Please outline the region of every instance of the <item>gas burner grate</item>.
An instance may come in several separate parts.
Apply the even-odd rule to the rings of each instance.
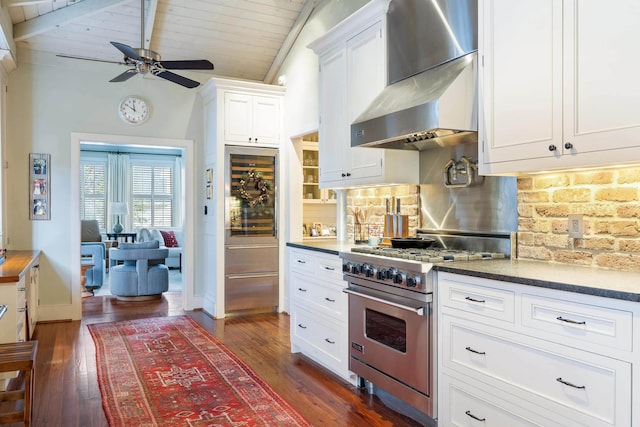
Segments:
[[[350,251],[357,253],[389,257],[417,261],[434,263],[476,260],[506,258],[504,253],[474,251],[457,250],[441,248],[427,248],[423,249],[415,248],[407,248],[371,247],[354,247]]]

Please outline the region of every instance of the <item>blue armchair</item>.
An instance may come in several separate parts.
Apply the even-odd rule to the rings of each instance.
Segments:
[[[167,248],[159,249],[159,241],[154,241],[139,243],[122,243],[116,248],[111,248],[109,258],[114,261],[123,261],[124,264],[115,265],[110,268],[110,287],[111,293],[121,300],[130,301],[150,300],[161,297],[162,293],[168,291],[168,267],[163,264],[168,252]]]
[[[85,276],[87,279],[85,286],[89,289],[93,289],[100,288],[103,284],[106,253],[106,246],[102,241],[97,220],[82,220],[81,225],[81,257],[86,258],[91,258],[91,263],[95,266],[85,272]]]

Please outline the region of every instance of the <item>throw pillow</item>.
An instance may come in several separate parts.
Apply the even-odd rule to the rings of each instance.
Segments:
[[[165,246],[168,248],[175,247],[179,247],[176,237],[173,231],[160,231],[165,243]]]

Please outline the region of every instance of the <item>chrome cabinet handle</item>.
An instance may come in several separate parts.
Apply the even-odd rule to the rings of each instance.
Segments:
[[[305,261],[298,259],[297,262],[302,264],[306,264],[306,261]]]
[[[585,325],[586,325],[586,322],[584,321],[577,321],[569,319],[563,318],[562,316],[558,316],[556,319],[563,322],[572,324]]]
[[[336,301],[335,299],[330,299],[332,298],[325,297],[325,300],[329,302],[333,302],[332,303]]]
[[[466,300],[473,302],[480,303],[484,303],[487,301],[483,300],[480,300],[472,298],[468,296],[464,298],[466,299],[464,300]]]
[[[556,381],[573,388],[580,389],[586,389],[586,386],[578,386],[562,379],[563,378],[559,377],[556,380]]]
[[[307,290],[303,288],[298,288],[299,291],[303,292],[307,292]]]
[[[480,418],[471,413],[472,412],[468,410],[464,413],[468,416],[478,421],[484,422],[485,420],[486,422],[486,418]]]
[[[325,340],[326,342],[331,344],[335,344],[335,341],[333,341],[327,338],[325,338]]]
[[[17,289],[19,290],[17,291],[22,292],[26,292],[27,288],[25,287],[21,287]]]
[[[335,268],[325,266],[324,268],[327,270],[331,271],[335,271]]]
[[[302,329],[307,329],[307,327],[301,324],[298,324],[298,328],[299,327]]]
[[[17,311],[18,312],[23,313],[21,312],[26,312],[27,310],[27,308],[25,307],[20,307],[22,308],[18,308]]]
[[[468,346],[468,347],[465,348],[466,350],[476,354],[483,355],[484,355],[487,353],[485,352],[478,351]]]

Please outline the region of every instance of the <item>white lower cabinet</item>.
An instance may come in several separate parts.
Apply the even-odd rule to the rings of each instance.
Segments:
[[[289,248],[289,271],[288,280],[291,314],[290,324],[291,350],[294,353],[300,352],[349,382],[355,383],[355,375],[348,370],[348,302],[347,295],[341,291],[347,286],[342,279],[342,264],[337,255],[296,248]]]
[[[532,426],[639,426],[640,421],[632,417],[633,407],[632,396],[637,393],[638,345],[632,326],[640,317],[635,303],[447,273],[438,273],[439,345],[439,418],[441,425]]]

